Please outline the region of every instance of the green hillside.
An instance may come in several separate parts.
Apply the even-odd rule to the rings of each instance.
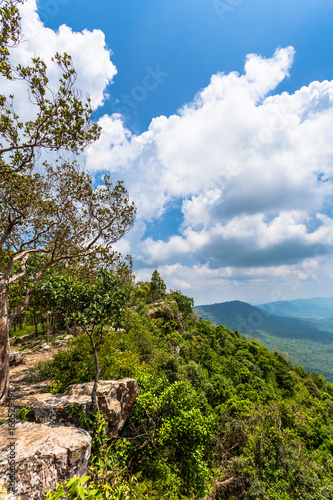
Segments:
[[[310,373],[292,364],[277,352],[273,353],[256,340],[248,340],[241,334],[200,319],[192,311],[193,300],[178,292],[166,294],[163,281],[156,271],[150,283],[131,284],[120,330],[105,326],[103,339],[98,348],[101,380],[136,377],[141,391],[128,422],[115,439],[108,438],[101,416],[82,417],[82,424],[93,436],[92,456],[82,498],[98,500],[111,499],[150,500],[267,500],[329,500],[333,497],[333,385],[317,373]],[[71,383],[88,382],[94,378],[94,361],[88,336],[78,331],[68,350],[61,351],[37,367],[38,379],[52,379],[51,392],[63,392]],[[222,319],[229,323],[234,315],[240,321],[245,317],[248,322],[259,321],[260,310],[246,304],[237,302],[228,305]],[[69,483],[58,487],[58,492],[48,496],[47,500],[55,500],[66,491],[68,500],[78,499],[77,495]],[[265,316],[262,323],[271,324],[272,319]],[[297,324],[284,321],[283,325]]]
[[[270,349],[276,349],[287,354],[291,360],[300,364],[310,371],[316,371],[324,376],[333,383],[333,324],[328,320],[320,321],[275,315],[246,303],[237,301],[201,306],[194,308],[199,316],[218,325],[222,324],[232,330],[237,330],[248,338],[256,338]]]

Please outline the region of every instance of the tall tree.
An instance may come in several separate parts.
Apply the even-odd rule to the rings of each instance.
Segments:
[[[160,299],[165,295],[166,289],[167,288],[164,282],[164,281],[156,269],[155,269],[153,273],[152,274],[150,284],[150,291],[152,300],[155,300]]]
[[[15,112],[12,97],[0,96],[0,225],[0,404],[4,402],[8,390],[9,376],[9,328],[14,319],[28,307],[35,285],[41,281],[46,270],[73,259],[83,259],[88,255],[113,255],[111,245],[120,239],[134,224],[135,208],[121,182],[113,185],[109,177],[105,175],[103,185],[93,188],[92,179],[88,174],[80,171],[76,163],[62,160],[60,155],[53,165],[44,162],[41,166],[39,160],[41,152],[66,150],[77,152],[99,137],[100,128],[91,122],[92,112],[89,99],[84,102],[74,87],[76,75],[70,56],[56,54],[54,60],[62,72],[57,90],[50,90],[46,64],[39,58],[33,58],[30,66],[11,66],[8,49],[20,40],[20,20],[16,2],[8,0],[0,2],[0,70],[4,77],[10,80],[19,79],[26,83],[30,99],[35,105],[36,110],[34,119],[23,122]],[[41,255],[40,264],[34,275],[21,303],[9,315],[8,308],[8,295],[11,286],[26,275],[29,258],[37,254]]]
[[[63,316],[70,321],[74,321],[89,337],[95,364],[95,374],[92,395],[92,411],[98,411],[97,390],[100,371],[98,356],[98,348],[104,341],[105,326],[111,326],[117,328],[123,327],[125,308],[125,303],[128,293],[115,273],[109,272],[105,269],[100,269],[96,274],[96,279],[94,284],[83,281],[77,280],[71,276],[62,276],[55,272],[48,273],[39,287],[39,291],[42,295],[42,299],[46,305]]]

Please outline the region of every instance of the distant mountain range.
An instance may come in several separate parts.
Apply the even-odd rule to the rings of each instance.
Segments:
[[[237,330],[248,338],[256,338],[270,349],[276,349],[283,352],[289,359],[311,371],[316,371],[324,375],[329,381],[333,383],[333,298],[316,298],[291,301],[281,301],[255,306],[239,301],[234,301],[195,307],[196,313],[204,319],[209,320],[218,325],[220,324],[232,330]]]
[[[333,319],[333,297],[331,298],[322,298],[302,299],[290,301],[280,301],[262,304],[257,306],[259,308],[279,316],[286,316],[302,318],[312,318],[317,319],[322,318]]]

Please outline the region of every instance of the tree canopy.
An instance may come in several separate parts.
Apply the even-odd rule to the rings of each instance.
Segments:
[[[9,328],[14,319],[27,308],[36,284],[40,282],[46,270],[62,263],[98,255],[110,260],[115,256],[111,246],[131,229],[135,216],[135,209],[122,182],[113,185],[109,176],[105,175],[101,186],[93,187],[92,176],[80,170],[77,162],[63,159],[61,155],[64,150],[78,153],[99,137],[100,127],[92,121],[92,110],[89,98],[83,99],[75,87],[76,72],[69,54],[55,54],[53,61],[61,72],[58,87],[54,89],[49,80],[46,63],[38,57],[32,58],[30,66],[12,65],[9,52],[19,43],[21,35],[19,10],[15,1],[4,0],[0,5],[0,66],[3,77],[12,81],[19,79],[25,83],[28,91],[29,105],[33,104],[35,109],[32,118],[25,121],[14,111],[14,96],[0,95],[0,403],[4,400],[8,385],[9,359]],[[22,300],[15,309],[8,313],[8,295],[11,286],[26,275],[29,261],[33,255],[39,255],[38,265],[30,275],[30,283]],[[46,150],[52,153],[53,161],[40,161]]]

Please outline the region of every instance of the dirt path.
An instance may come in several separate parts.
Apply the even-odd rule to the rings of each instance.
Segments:
[[[14,392],[14,398],[17,399],[25,395],[43,392],[46,392],[50,382],[49,380],[38,382],[36,370],[34,368],[37,362],[48,360],[61,349],[66,349],[66,346],[56,347],[49,344],[50,349],[44,350],[27,350],[27,352],[18,350],[24,343],[24,337],[22,337],[22,342],[17,343],[11,348],[11,352],[16,352],[23,353],[25,358],[24,363],[10,367],[10,389],[13,394]],[[5,406],[0,406],[0,424],[4,423],[8,417],[8,408]],[[41,344],[45,343],[42,339]]]

